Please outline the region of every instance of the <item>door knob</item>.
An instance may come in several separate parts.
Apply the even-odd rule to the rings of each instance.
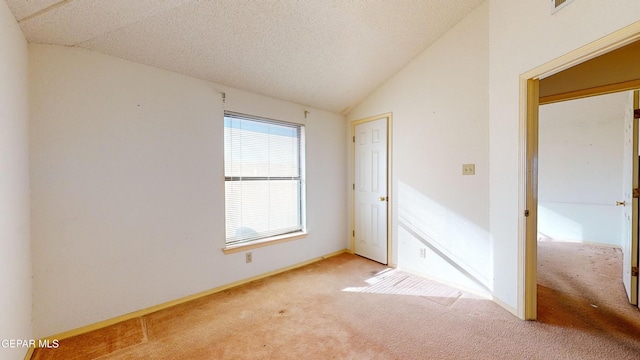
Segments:
[[[616,201],[616,206],[626,206],[626,202],[624,201]]]
[[[386,197],[382,196],[381,198],[380,196],[380,201],[385,201],[386,199]]]

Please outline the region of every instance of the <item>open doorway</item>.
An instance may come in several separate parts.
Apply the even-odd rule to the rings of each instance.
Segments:
[[[599,243],[622,248],[622,227],[621,222],[622,206],[616,204],[624,203],[623,194],[624,161],[625,161],[624,145],[625,118],[632,106],[632,92],[619,92],[610,94],[543,105],[539,109],[538,192],[538,240]]]
[[[639,22],[566,55],[521,75],[520,80],[520,93],[521,97],[520,120],[521,135],[520,144],[521,153],[520,184],[520,207],[521,211],[519,240],[521,255],[519,259],[519,298],[518,315],[524,319],[537,319],[537,270],[538,174],[538,126],[539,104],[556,102],[640,88],[640,68],[637,64],[640,57],[640,22]],[[637,268],[637,246],[631,254]],[[634,273],[630,266],[629,272]],[[637,282],[637,276],[633,279]]]
[[[627,173],[632,167],[630,162],[637,161],[638,156],[627,156],[627,140],[631,135],[625,127],[632,121],[633,93],[628,91],[543,105],[539,107],[538,186],[538,245],[537,288],[538,320],[545,323],[590,328],[596,322],[601,326],[608,326],[609,322],[629,324],[626,329],[640,331],[640,316],[628,304],[622,281],[623,249],[627,236],[623,219],[627,209],[624,192]]]

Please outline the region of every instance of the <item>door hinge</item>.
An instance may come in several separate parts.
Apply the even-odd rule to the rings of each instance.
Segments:
[[[352,236],[355,237],[355,231],[352,231]]]
[[[354,182],[352,189],[353,188],[354,191],[355,189],[355,184]]]
[[[527,217],[528,217],[530,213],[529,210],[524,210],[524,216]]]
[[[352,137],[352,142],[355,143],[355,136]]]
[[[634,188],[633,191],[633,198],[640,198],[640,189],[636,188]]]
[[[637,266],[636,267],[632,267],[631,274],[632,276],[636,276],[636,278],[639,274],[639,270]]]
[[[640,119],[640,109],[635,109],[634,112],[634,118],[636,119]]]

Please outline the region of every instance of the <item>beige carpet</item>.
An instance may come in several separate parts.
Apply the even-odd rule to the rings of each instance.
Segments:
[[[602,333],[611,338],[640,340],[640,313],[637,307],[629,305],[622,282],[622,251],[618,248],[595,244],[548,241],[539,241],[538,246],[538,301],[539,321],[563,327],[578,328],[583,332]]]
[[[554,281],[541,279],[541,322],[522,322],[491,301],[348,254],[343,254],[305,267],[245,285],[103,330],[62,341],[60,348],[53,350],[36,350],[35,359],[341,359],[640,359],[640,313],[629,306],[620,306],[598,301],[593,308],[590,295],[599,285],[568,285],[570,290],[556,289],[556,280],[563,286],[572,282],[560,276]],[[593,311],[601,312],[596,321],[591,318]],[[627,309],[624,314],[614,313],[619,307]],[[587,300],[581,300],[582,290],[586,290]],[[602,275],[603,282],[616,282]],[[561,321],[553,320],[561,313]],[[541,262],[541,268],[551,266]],[[541,249],[541,259],[546,251]]]

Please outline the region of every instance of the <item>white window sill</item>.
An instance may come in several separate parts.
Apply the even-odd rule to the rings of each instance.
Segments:
[[[300,239],[307,237],[308,233],[303,231],[282,235],[272,237],[239,244],[227,246],[221,250],[226,254],[230,254],[249,250],[253,249],[277,244]]]

